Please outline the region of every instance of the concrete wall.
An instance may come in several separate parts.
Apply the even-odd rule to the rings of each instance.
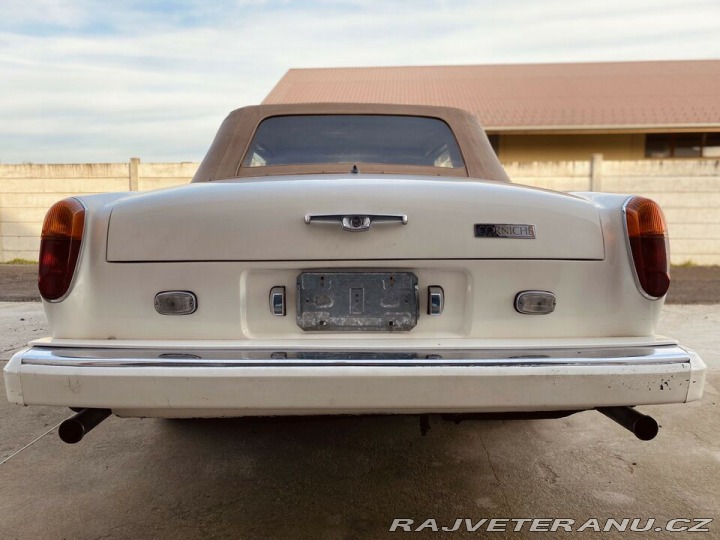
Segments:
[[[0,165],[0,262],[6,262],[16,258],[38,260],[39,238],[45,213],[51,205],[62,199],[73,195],[128,191],[144,191],[163,188],[188,183],[198,167],[199,163],[142,163],[134,157],[129,163],[67,164],[54,165],[46,164]]]
[[[606,161],[596,155],[595,160],[562,162],[503,163],[513,182],[560,191],[599,191],[642,195],[658,202],[662,207],[669,226],[672,262],[678,264],[689,262],[705,265],[720,264],[720,160],[696,159],[621,161]]]
[[[644,159],[645,144],[645,134],[636,134],[544,134],[500,135],[499,142],[499,158],[505,162],[536,162],[575,160],[589,160],[593,154],[602,153],[607,160],[639,160]]]
[[[513,182],[562,191],[600,191],[638,194],[654,199],[662,205],[669,223],[673,263],[720,264],[720,160],[668,160],[608,161],[597,155],[594,160],[549,162],[506,162],[505,166]],[[37,260],[40,230],[45,213],[54,202],[71,195],[119,191],[144,191],[188,183],[198,167],[197,163],[142,163],[133,158],[129,163],[49,165],[0,165],[0,261],[6,262],[15,258]]]

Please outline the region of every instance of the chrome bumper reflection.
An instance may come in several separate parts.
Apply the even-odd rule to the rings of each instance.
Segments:
[[[22,354],[22,365],[76,367],[283,367],[363,366],[382,367],[421,366],[454,367],[571,366],[664,365],[690,362],[690,354],[678,345],[606,348],[540,348],[512,350],[504,349],[423,349],[408,351],[349,350],[253,349],[170,349],[32,347]]]

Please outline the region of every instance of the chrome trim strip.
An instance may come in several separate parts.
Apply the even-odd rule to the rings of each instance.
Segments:
[[[306,214],[304,220],[306,224],[319,223],[328,223],[332,224],[339,223],[344,230],[352,232],[360,232],[368,230],[373,224],[394,223],[405,225],[408,223],[408,216],[404,214],[371,214],[355,213],[353,214]]]
[[[22,365],[62,367],[222,367],[319,367],[323,366],[384,367],[420,366],[435,367],[499,367],[558,366],[619,366],[676,364],[690,362],[689,354],[680,346],[670,346],[587,349],[478,350],[446,349],[406,351],[341,351],[283,350],[279,351],[251,349],[199,350],[100,349],[32,347],[23,354]]]

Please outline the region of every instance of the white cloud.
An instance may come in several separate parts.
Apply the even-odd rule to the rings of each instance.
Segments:
[[[172,11],[152,2],[28,1],[9,0],[0,23],[0,119],[0,161],[5,162],[123,161],[136,155],[147,161],[200,160],[222,118],[233,108],[260,102],[289,67],[462,64],[702,58],[719,58],[720,4],[716,1],[655,0],[652,4],[638,0],[600,2],[587,0],[510,1],[373,2],[369,0],[300,2],[256,1],[216,3],[192,0],[176,3]]]

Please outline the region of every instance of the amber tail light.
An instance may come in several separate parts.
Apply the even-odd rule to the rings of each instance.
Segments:
[[[42,297],[47,300],[52,301],[60,299],[68,292],[72,281],[79,255],[82,241],[85,217],[85,208],[76,198],[69,198],[61,201],[52,206],[46,215],[42,230],[39,260],[39,290]]]
[[[670,285],[669,268],[668,237],[666,224],[662,211],[657,203],[651,200],[640,197],[632,197],[626,203],[624,207],[627,234],[633,263],[639,286],[646,296],[655,299],[665,295]]]

